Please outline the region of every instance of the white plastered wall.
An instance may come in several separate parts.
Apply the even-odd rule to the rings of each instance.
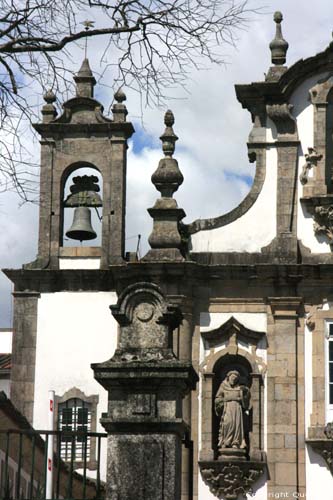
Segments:
[[[308,147],[313,147],[314,135],[314,108],[309,98],[309,90],[321,80],[327,76],[327,73],[321,73],[308,79],[300,85],[291,97],[290,102],[293,106],[292,114],[297,120],[298,133],[301,144],[298,161],[298,210],[297,233],[297,237],[301,240],[304,245],[310,249],[312,253],[323,253],[330,252],[330,246],[325,238],[321,236],[316,237],[313,228],[314,222],[312,217],[300,203],[303,191],[303,187],[299,178],[302,171],[302,167],[306,163],[305,156],[308,152]],[[309,170],[309,178],[313,177],[314,167]]]
[[[238,321],[246,327],[253,330],[267,332],[267,315],[264,313],[212,313],[204,312],[200,314],[200,330],[204,331],[216,329],[227,321],[233,316]],[[204,482],[199,471],[198,480],[198,500],[216,500],[216,496],[211,493],[208,486]],[[267,485],[266,478],[262,478],[258,483],[254,485],[254,494],[251,498],[255,500],[267,500]],[[201,410],[202,379],[200,376],[199,387],[199,400],[198,439],[199,453],[201,448]],[[267,361],[267,347],[263,344],[258,346],[256,351],[256,355],[261,358],[266,365]],[[267,404],[266,406],[267,397],[265,393],[264,424],[264,448],[267,449]],[[204,345],[201,338],[200,343],[200,365],[204,362],[205,358],[210,352],[210,350],[205,350]],[[221,351],[226,345],[222,344],[214,348],[214,352]],[[247,350],[247,346],[242,343],[238,348]],[[243,500],[243,496],[238,499]],[[266,383],[265,390],[266,392]]]
[[[314,451],[310,445],[306,445],[306,500],[317,500],[320,498],[326,498],[328,493],[332,491],[332,476],[324,459],[319,454]],[[312,376],[313,337],[314,333],[305,325],[305,343],[304,347],[305,351],[305,364],[306,368],[305,375],[305,435],[308,436],[308,428],[311,422],[312,404],[313,399],[312,388],[313,381]],[[323,310],[327,309],[324,305]]]
[[[192,235],[191,240],[192,248],[192,252],[260,252],[261,248],[269,244],[276,235],[276,196],[277,174],[277,153],[275,147],[268,147],[266,151],[266,176],[262,190],[253,206],[242,216],[230,224],[215,229],[204,231],[200,231]],[[272,135],[271,131],[268,127],[267,134]],[[223,196],[223,188],[220,195]]]
[[[12,352],[12,330],[10,329],[0,329],[0,353],[5,354],[3,353],[7,353],[7,354]]]
[[[99,269],[100,267],[100,258],[92,258],[62,257],[64,258],[59,258],[59,269],[63,270],[70,269]]]
[[[97,432],[105,432],[99,422],[101,413],[107,411],[108,392],[94,379],[93,371],[90,367],[91,363],[102,362],[110,358],[115,351],[117,340],[117,324],[110,312],[109,305],[117,303],[117,295],[113,292],[60,292],[58,293],[42,293],[38,303],[35,383],[33,425],[35,429],[46,429],[48,420],[48,390],[54,390],[57,396],[61,396],[69,390],[75,387],[83,391],[86,396],[99,395],[99,401],[97,409]],[[103,438],[102,459],[102,477],[104,477],[104,470],[106,463],[106,442]]]

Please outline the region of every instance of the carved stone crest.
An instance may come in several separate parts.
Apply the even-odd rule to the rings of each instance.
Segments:
[[[219,466],[213,466],[209,467],[209,463],[199,463],[201,469],[201,473],[204,481],[215,496],[220,499],[235,500],[241,495],[246,498],[247,494],[252,495],[254,490],[252,488],[254,484],[264,472],[266,467],[264,463],[251,463],[237,464],[230,462],[223,463],[219,462]]]

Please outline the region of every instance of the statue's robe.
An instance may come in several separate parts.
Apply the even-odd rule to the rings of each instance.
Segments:
[[[248,408],[250,393],[247,387],[238,385],[234,387],[231,387],[228,381],[223,381],[221,384],[216,396],[215,402],[215,406],[217,414],[221,414],[221,419],[219,431],[219,438],[218,449],[231,447],[241,449],[246,447],[244,435],[243,410]]]

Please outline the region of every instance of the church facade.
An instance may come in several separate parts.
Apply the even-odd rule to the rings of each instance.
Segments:
[[[251,115],[253,124],[248,141],[249,160],[255,164],[255,176],[250,192],[234,210],[218,217],[183,224],[184,210],[177,205],[175,193],[184,180],[174,154],[177,139],[172,111],[164,114],[165,130],[161,137],[163,156],[151,180],[158,191],[155,205],[148,209],[153,221],[149,252],[141,259],[125,252],[126,170],[127,141],[135,131],[127,119],[124,92],[117,91],[110,119],[103,114],[103,106],[93,98],[95,80],[86,59],[75,77],[77,95],[63,104],[63,113],[58,117],[52,92],[46,93],[41,123],[34,125],[41,138],[41,187],[39,244],[37,259],[17,270],[4,270],[14,284],[14,332],[10,399],[37,430],[47,427],[48,390],[55,390],[55,425],[61,429],[65,424],[75,430],[79,424],[92,431],[105,429],[109,437],[103,450],[108,500],[190,500],[239,499],[300,498],[316,500],[331,490],[333,482],[333,218],[333,42],[321,53],[286,67],[287,44],[281,32],[282,14],[275,13],[276,35],[271,43],[272,63],[264,81],[235,86],[238,100]],[[89,464],[93,476],[96,450],[91,446]],[[93,213],[102,230],[95,232],[90,220]],[[75,242],[95,240],[94,247]]]

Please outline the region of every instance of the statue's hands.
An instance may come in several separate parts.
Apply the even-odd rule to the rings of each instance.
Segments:
[[[216,400],[215,403],[215,411],[217,416],[220,416],[222,412],[223,408],[223,402],[218,400]]]

